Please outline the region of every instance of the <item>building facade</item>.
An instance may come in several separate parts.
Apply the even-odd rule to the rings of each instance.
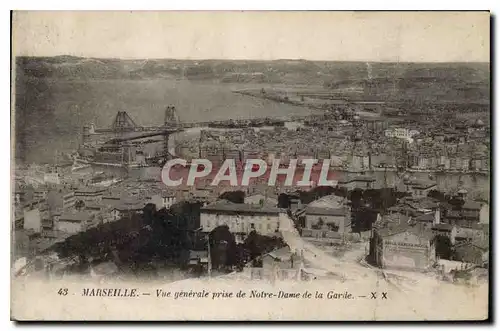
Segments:
[[[323,226],[330,230],[341,233],[350,232],[351,214],[349,208],[341,207],[343,208],[324,208],[307,206],[304,210],[305,222],[305,229],[321,229]]]
[[[430,191],[435,190],[437,186],[436,182],[425,181],[409,180],[404,182],[404,183],[406,187],[406,191],[411,194],[415,197],[427,197]]]
[[[408,223],[381,229],[374,228],[370,245],[372,245],[373,262],[381,268],[416,270],[426,270],[432,267],[436,262],[435,244],[431,230],[422,230],[419,226],[412,227]]]
[[[63,201],[62,206],[63,204],[63,209],[67,209],[72,208],[75,206],[77,199],[75,195],[75,192],[70,192],[62,196]]]
[[[92,215],[86,212],[80,212],[70,213],[66,212],[59,215],[55,216],[55,224],[54,229],[60,231],[65,232],[71,234],[80,233],[78,232],[84,231],[91,225],[92,221]]]
[[[104,188],[86,188],[82,189],[74,190],[74,194],[75,200],[90,201],[95,201],[93,202],[101,201],[103,196],[108,190]]]
[[[376,179],[372,177],[368,176],[359,176],[355,177],[347,178],[342,178],[338,180],[338,186],[344,188],[348,190],[353,190],[357,188],[365,190],[368,189],[372,189],[374,188],[374,184],[376,181]]]
[[[229,226],[229,231],[236,234],[247,234],[254,230],[263,235],[273,235],[279,228],[279,214],[285,212],[281,209],[273,206],[265,205],[236,204],[225,201],[221,201],[206,206],[201,209],[200,218],[200,224],[202,231],[206,233],[210,232],[218,226],[225,225]]]
[[[393,129],[388,129],[384,131],[385,136],[387,137],[403,139],[409,139],[413,137],[414,136],[419,134],[419,131],[406,128],[391,128]]]

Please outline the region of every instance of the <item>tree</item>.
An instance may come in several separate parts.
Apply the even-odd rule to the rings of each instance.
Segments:
[[[274,250],[286,246],[282,239],[278,237],[274,237],[266,236],[258,234],[255,230],[252,230],[244,241],[244,246],[249,253],[251,259],[253,260],[262,255],[269,252]]]
[[[453,245],[452,244],[450,238],[447,236],[439,235],[435,237],[436,243],[436,255],[438,258],[445,259],[451,259],[453,251],[452,250]]]
[[[376,221],[377,213],[375,210],[368,208],[364,207],[360,207],[352,210],[351,217],[351,223],[352,221],[351,227],[353,233],[359,233],[365,231],[371,230],[372,224]]]
[[[170,210],[173,216],[174,222],[180,228],[190,230],[194,230],[200,227],[200,210],[203,205],[201,202],[192,202],[182,201],[184,202],[177,203],[172,206]]]
[[[288,195],[284,193],[281,193],[278,197],[278,206],[279,208],[283,208],[288,209],[290,206],[290,199]]]
[[[157,210],[156,209],[156,205],[151,203],[147,203],[143,209],[143,213],[144,223],[146,225],[152,225],[153,223],[153,219],[155,216]]]
[[[192,243],[186,235],[187,231],[179,228],[172,213],[164,208],[158,211],[150,205],[145,207],[145,215],[134,214],[128,215],[117,221],[101,224],[67,238],[64,242],[58,243],[51,248],[62,257],[76,257],[80,255],[94,259],[109,259],[110,251],[125,265],[125,269],[138,270],[149,265],[155,259],[175,261],[183,250],[192,249]]]
[[[358,188],[357,188],[350,192],[349,199],[351,202],[353,208],[357,208],[361,206],[363,203],[363,190]]]
[[[381,210],[385,210],[397,203],[397,198],[395,192],[392,188],[382,188],[380,189],[368,189],[364,191],[362,195],[364,200],[372,209]]]
[[[234,236],[229,230],[229,227],[226,225],[221,225],[212,230],[209,234],[210,256],[212,264],[212,267],[218,269],[224,267],[231,266],[236,264],[236,244]]]

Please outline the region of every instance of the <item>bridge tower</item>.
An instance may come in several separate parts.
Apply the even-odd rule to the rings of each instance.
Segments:
[[[172,106],[167,106],[165,110],[164,125],[165,128],[177,128],[179,120],[177,114],[176,107],[171,105]],[[165,133],[164,138],[164,153],[167,157],[168,155],[173,156],[175,153],[175,146],[170,152],[169,149],[169,141],[170,135]]]
[[[135,129],[137,126],[135,122],[132,119],[127,113],[126,111],[119,111],[116,116],[112,126],[113,131],[118,132],[123,131],[127,131]]]
[[[177,126],[179,120],[175,106],[168,106],[165,111],[165,115],[164,122],[165,126],[169,125],[170,126]]]
[[[84,125],[82,129],[82,141],[81,145],[84,146],[85,146],[91,142],[91,137],[93,133],[94,135],[94,125],[92,124],[86,124],[88,125]]]

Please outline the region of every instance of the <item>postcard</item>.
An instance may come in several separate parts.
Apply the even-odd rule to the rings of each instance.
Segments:
[[[22,321],[486,321],[489,317],[491,116],[490,73],[490,12],[456,12],[172,11],[14,11],[12,16],[11,203],[11,320]]]

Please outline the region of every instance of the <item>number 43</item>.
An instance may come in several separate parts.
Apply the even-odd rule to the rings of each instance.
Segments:
[[[59,295],[66,296],[68,293],[68,289],[66,288],[60,288],[58,292]]]

